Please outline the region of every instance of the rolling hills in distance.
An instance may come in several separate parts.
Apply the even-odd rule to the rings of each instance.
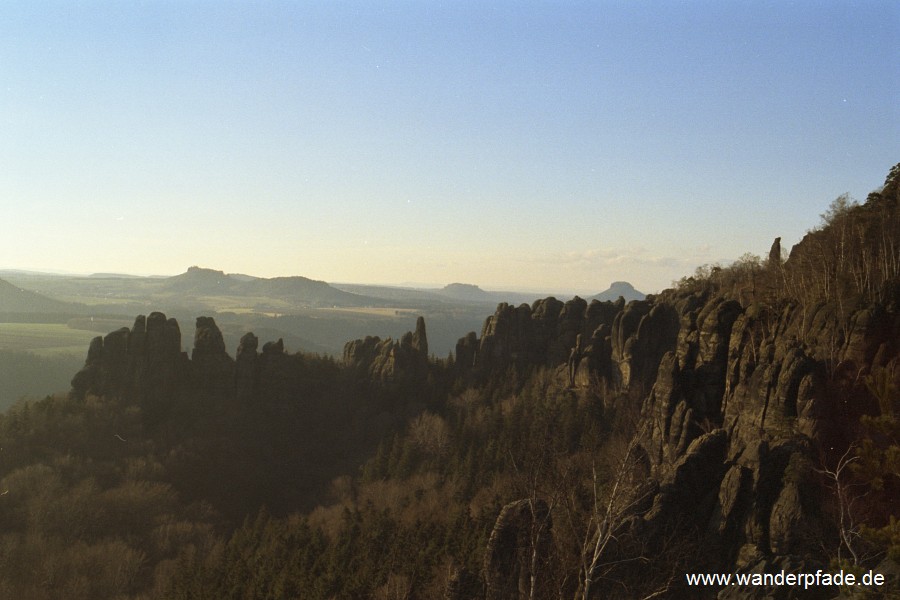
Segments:
[[[0,270],[0,351],[13,354],[28,353],[37,355],[17,358],[17,364],[37,361],[50,376],[6,393],[0,388],[0,408],[8,405],[16,399],[13,395],[42,395],[67,389],[69,377],[83,360],[84,349],[73,352],[72,335],[83,332],[85,338],[132,325],[135,315],[160,310],[177,318],[183,329],[183,343],[188,349],[194,336],[193,325],[198,316],[212,316],[221,327],[228,352],[234,352],[242,335],[252,330],[264,341],[282,339],[288,350],[340,356],[345,342],[371,335],[399,338],[421,314],[427,321],[431,352],[440,357],[452,352],[458,339],[471,331],[480,332],[485,318],[498,303],[529,304],[550,294],[485,290],[473,284],[452,283],[440,288],[401,287],[317,281],[302,276],[266,278],[193,266],[181,274],[169,277],[106,273],[80,275],[18,270]],[[608,290],[586,299],[615,300],[621,295],[628,301],[645,297],[628,283],[614,282]],[[47,361],[60,363],[48,370]]]
[[[550,294],[484,290],[473,284],[452,283],[442,288],[427,289],[317,281],[302,276],[266,278],[237,274],[191,266],[186,272],[172,277],[143,277],[121,274],[67,275],[18,271],[0,271],[0,316],[35,313],[113,318],[121,314],[129,318],[142,311],[163,310],[174,314],[191,313],[239,317],[256,321],[261,317],[278,320],[288,317],[312,316],[325,321],[371,321],[374,326],[372,334],[392,334],[380,330],[377,324],[396,319],[407,322],[419,314],[426,316],[454,315],[460,317],[470,314],[477,318],[476,325],[480,326],[485,310],[503,302],[515,305],[532,302]],[[313,326],[309,347],[296,349],[339,353],[347,338],[333,339]],[[614,300],[622,296],[628,301],[645,297],[628,283],[615,282],[609,289],[587,299]],[[454,338],[444,343],[437,339],[432,343],[437,354],[445,354],[466,331],[457,331]],[[292,329],[285,333],[302,334]]]

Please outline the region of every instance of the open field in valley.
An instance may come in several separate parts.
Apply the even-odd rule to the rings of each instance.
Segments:
[[[0,323],[0,350],[26,351],[43,356],[63,354],[72,354],[85,355],[90,341],[98,332],[72,328],[65,324],[49,323]]]

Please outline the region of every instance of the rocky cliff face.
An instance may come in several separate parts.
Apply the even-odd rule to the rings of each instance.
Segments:
[[[650,388],[660,361],[665,352],[673,348],[680,330],[678,307],[652,298],[626,304],[621,298],[615,302],[586,301],[577,297],[564,303],[552,297],[536,301],[531,307],[525,304],[515,307],[501,302],[493,315],[486,319],[480,338],[472,332],[457,342],[456,367],[461,374],[476,378],[502,371],[512,366],[522,370],[532,367],[564,368],[570,385],[586,386],[594,380],[616,388]],[[689,298],[678,303],[695,307],[701,299]]]
[[[531,306],[525,304],[515,307],[501,302],[493,315],[486,319],[479,339],[473,332],[457,341],[456,365],[460,373],[477,377],[513,366],[520,369],[536,366],[555,367],[562,364],[570,364],[573,379],[583,358],[589,358],[594,364],[593,372],[608,372],[612,354],[610,338],[615,319],[624,307],[624,301],[610,302],[593,301],[589,304],[578,296],[564,303],[551,296],[534,302]]]
[[[651,480],[657,489],[651,501],[622,522],[644,541],[655,539],[673,527],[705,532],[703,559],[708,569],[764,571],[786,565],[795,570],[825,565],[820,541],[835,533],[823,509],[821,466],[834,460],[857,434],[856,425],[861,414],[878,414],[878,405],[864,383],[875,372],[892,374],[895,386],[900,386],[900,256],[895,234],[899,228],[900,164],[880,192],[871,195],[866,205],[838,219],[848,219],[855,229],[839,221],[806,237],[794,250],[783,266],[777,239],[759,277],[769,285],[747,291],[748,283],[694,285],[631,303],[586,303],[578,297],[564,304],[553,298],[514,308],[502,303],[486,321],[480,339],[471,333],[457,344],[457,365],[462,372],[478,375],[511,365],[568,368],[569,385],[579,387],[602,381],[612,390],[637,392],[642,398],[640,444],[650,463]],[[842,256],[827,244],[842,235],[840,227],[855,231],[858,256]],[[501,576],[486,567],[488,587]],[[501,564],[500,556],[486,559]]]
[[[675,292],[643,302],[593,307],[594,319],[577,299],[565,305],[567,314],[551,299],[535,305],[554,308],[533,319],[534,310],[501,306],[487,321],[479,342],[472,333],[459,341],[458,352],[475,371],[515,364],[566,366],[566,349],[576,362],[570,384],[578,387],[603,378],[620,390],[649,390],[642,405],[642,446],[650,463],[651,477],[658,489],[649,505],[630,522],[635,537],[651,541],[676,524],[683,528],[704,531],[709,569],[770,570],[778,565],[822,568],[828,562],[816,562],[819,541],[830,534],[823,510],[821,478],[816,471],[829,454],[846,447],[860,413],[877,411],[863,381],[877,369],[900,375],[900,313],[880,303],[863,303],[851,311],[829,302],[806,306],[788,302],[779,308],[752,304],[745,306],[721,293]],[[489,588],[516,575],[493,566],[484,572]],[[491,545],[487,560],[494,566],[512,558],[489,554],[500,551]],[[593,327],[588,345],[579,341]],[[544,353],[528,349],[532,343]]]

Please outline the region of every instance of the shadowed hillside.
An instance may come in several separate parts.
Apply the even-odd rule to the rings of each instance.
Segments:
[[[55,313],[72,314],[82,311],[83,307],[69,303],[61,302],[27,290],[0,279],[0,313]]]

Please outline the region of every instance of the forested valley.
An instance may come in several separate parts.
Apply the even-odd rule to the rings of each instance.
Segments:
[[[181,352],[181,324],[158,312],[136,318],[134,325],[94,339],[67,395],[19,402],[0,416],[0,597],[23,599],[482,599],[717,598],[798,597],[791,589],[687,588],[686,572],[877,571],[887,577],[884,586],[854,589],[818,588],[815,597],[888,597],[897,591],[900,541],[900,164],[862,205],[842,196],[785,259],[778,239],[765,259],[749,253],[733,264],[701,267],[660,294],[626,303],[547,298],[518,306],[500,304],[481,329],[460,339],[452,356],[440,358],[429,353],[425,319],[400,339],[370,337],[348,342],[341,358],[285,351],[283,342],[245,334],[236,349],[228,348],[214,319],[198,316],[191,354]]]

